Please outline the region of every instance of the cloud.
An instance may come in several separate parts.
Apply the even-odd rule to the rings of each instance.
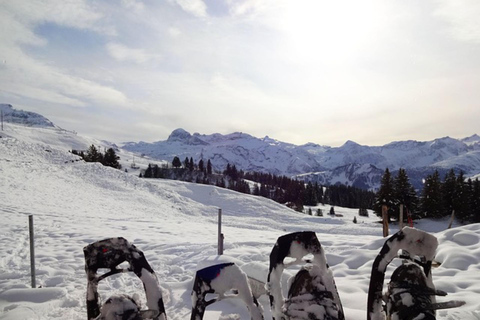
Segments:
[[[450,33],[455,38],[462,41],[480,43],[480,2],[477,0],[464,0],[460,1],[450,0],[437,0],[439,6],[435,13],[435,14],[445,20],[450,26]]]
[[[161,59],[161,56],[157,54],[151,54],[147,53],[142,49],[133,49],[126,46],[118,43],[111,42],[106,45],[108,52],[112,57],[118,61],[132,61],[138,64],[143,64],[148,62],[152,60],[157,60]]]
[[[48,49],[48,40],[37,35],[34,31],[37,26],[47,22],[51,22],[74,28],[86,29],[105,34],[112,34],[113,28],[94,25],[103,16],[83,1],[49,1],[44,0],[35,2],[23,1],[8,1],[0,3],[0,18],[2,25],[0,29],[0,38],[2,45],[0,60],[4,61],[0,75],[1,90],[7,94],[43,101],[77,107],[93,104],[115,106],[125,106],[127,99],[123,93],[111,87],[77,76],[70,70],[57,66],[55,62],[49,59],[39,59],[22,45],[26,44]]]
[[[207,17],[207,7],[205,3],[201,0],[175,0],[176,3],[185,11],[197,17],[203,18]]]
[[[103,16],[94,4],[90,4],[83,0],[72,0],[68,1],[58,0],[39,0],[37,1],[3,1],[0,6],[1,9],[14,14],[18,20],[28,26],[33,26],[47,22],[55,23],[59,25],[86,30],[90,30],[104,34],[115,35],[116,33],[115,29],[102,23]]]

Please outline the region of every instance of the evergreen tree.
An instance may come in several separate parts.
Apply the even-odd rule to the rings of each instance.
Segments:
[[[480,182],[478,178],[477,178],[473,181],[471,190],[470,211],[471,220],[474,222],[480,222]]]
[[[376,195],[376,197],[374,205],[374,209],[378,216],[382,216],[382,206],[385,205],[388,207],[388,214],[390,219],[394,211],[394,208],[396,205],[394,190],[394,183],[390,173],[389,169],[387,168],[382,178],[380,188]]]
[[[114,168],[121,169],[121,166],[119,162],[117,161],[121,158],[120,157],[116,155],[115,151],[113,148],[109,148],[106,152],[103,158],[103,163],[105,166],[109,166]]]
[[[212,165],[210,160],[208,160],[207,163],[207,174],[210,174],[208,175],[212,174]]]
[[[468,210],[469,209],[468,202],[470,197],[469,192],[468,186],[465,182],[465,179],[463,171],[461,171],[457,177],[455,190],[453,202],[454,206],[455,214],[458,218],[464,221],[468,220],[469,213]]]
[[[428,176],[425,180],[424,186],[422,191],[421,204],[421,210],[425,217],[438,218],[443,216],[443,211],[442,188],[440,178],[437,169],[433,174]]]
[[[102,162],[103,158],[103,155],[98,151],[96,147],[92,144],[87,151],[87,152],[84,158],[86,162]]]
[[[415,191],[413,187],[410,183],[405,169],[400,168],[397,175],[394,180],[394,193],[396,201],[398,204],[394,211],[394,216],[398,221],[399,217],[399,205],[402,204],[412,213],[417,211],[418,199]],[[408,215],[404,214],[404,219],[406,219]]]
[[[198,163],[198,170],[202,172],[203,172],[205,168],[204,167],[204,163],[203,159],[200,159]]]
[[[442,187],[443,210],[442,216],[446,216],[452,213],[455,208],[456,200],[457,194],[456,196],[457,181],[455,173],[452,168],[446,175]]]
[[[187,169],[189,168],[189,164],[190,162],[188,158],[189,157],[186,157],[183,163],[184,168]]]
[[[190,172],[191,170],[191,173],[194,169],[194,164],[193,159],[191,156],[189,161],[188,168]]]
[[[151,178],[153,177],[153,173],[151,164],[150,163],[145,171],[144,176],[144,178]]]
[[[317,197],[317,193],[316,195],[315,189],[311,182],[308,182],[307,187],[306,185],[305,191],[304,204],[307,205],[312,206],[316,206],[318,202]]]
[[[172,166],[175,168],[178,168],[182,166],[180,165],[182,165],[180,160],[178,156],[175,156],[172,162]]]

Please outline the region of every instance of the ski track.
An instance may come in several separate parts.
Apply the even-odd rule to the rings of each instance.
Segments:
[[[199,263],[217,254],[217,210],[222,207],[225,239],[225,253],[240,263],[258,263],[268,269],[269,254],[278,237],[290,231],[314,230],[326,252],[327,260],[333,272],[348,320],[366,319],[366,300],[372,263],[384,241],[375,217],[365,218],[359,216],[359,224],[350,223],[357,211],[353,209],[335,208],[346,218],[308,216],[294,212],[272,201],[213,187],[173,181],[140,179],[122,171],[79,161],[77,156],[44,144],[18,140],[14,138],[1,138],[0,146],[0,219],[0,319],[86,319],[85,299],[86,281],[84,266],[83,246],[105,238],[123,236],[142,250],[154,270],[164,291],[168,319],[183,320],[190,318],[192,281]],[[468,305],[457,309],[438,311],[438,319],[480,319],[480,303],[476,298],[480,292],[480,223],[437,233],[440,244],[436,259],[443,265],[433,270],[433,278],[437,288],[449,292],[448,300],[466,300]],[[135,277],[125,274],[110,277],[100,283],[99,292],[103,299],[114,293],[125,293],[135,295],[145,304],[142,283]],[[248,319],[246,308],[236,300],[218,302],[207,309],[204,319]],[[34,214],[37,286],[42,289],[30,289],[30,268],[28,218],[29,214]],[[438,231],[443,221],[436,223],[426,221],[417,225],[428,231]],[[268,300],[264,297],[259,301],[268,309]],[[328,212],[329,207],[324,207],[322,212]]]

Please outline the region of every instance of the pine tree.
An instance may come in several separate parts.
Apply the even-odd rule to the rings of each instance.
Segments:
[[[207,174],[210,174],[208,175],[212,174],[212,165],[210,160],[208,160],[207,163]]]
[[[442,216],[450,215],[455,208],[456,199],[456,195],[457,181],[455,173],[452,168],[446,175],[442,187],[443,211]]]
[[[458,218],[464,221],[468,220],[468,202],[470,197],[469,192],[468,186],[465,182],[465,179],[463,171],[461,171],[457,177],[455,190],[453,202],[454,206],[455,214]]]
[[[144,178],[151,178],[153,177],[153,173],[151,164],[150,163],[145,171],[144,176]]]
[[[473,181],[473,184],[471,194],[470,208],[471,216],[471,220],[474,222],[480,222],[480,182],[478,178],[475,178],[477,179]]]
[[[308,182],[308,183],[305,189],[305,193],[304,204],[307,205],[312,206],[316,206],[318,202],[316,193],[314,187],[311,182]]]
[[[86,162],[102,162],[103,158],[103,155],[98,151],[96,147],[92,144],[87,151],[87,152],[84,158]]]
[[[188,168],[190,172],[191,170],[191,173],[194,169],[194,164],[193,159],[191,156],[188,164]]]
[[[424,185],[422,192],[421,203],[421,210],[425,217],[438,218],[443,216],[443,211],[442,188],[440,178],[437,169],[433,174],[426,177]]]
[[[117,156],[113,148],[109,148],[106,152],[103,158],[103,163],[105,166],[109,166],[114,168],[121,169],[121,166],[119,162],[117,161],[121,158],[118,156]]]
[[[176,155],[172,161],[172,165],[174,168],[178,168],[182,166],[180,165],[182,165],[180,160],[178,156],[177,157]]]
[[[399,205],[401,204],[405,206],[412,213],[416,211],[418,203],[418,198],[414,189],[412,185],[410,184],[408,176],[405,169],[400,168],[397,175],[394,180],[394,194],[397,205],[394,211],[394,216],[398,221],[399,217]],[[403,218],[406,219],[406,213]]]
[[[382,178],[381,183],[380,189],[378,190],[374,204],[374,209],[378,216],[382,216],[382,206],[385,205],[388,207],[388,214],[390,219],[394,211],[396,204],[393,185],[394,183],[388,168],[386,168],[385,172]]]
[[[202,172],[204,171],[204,163],[203,159],[200,159],[198,163],[198,170]]]

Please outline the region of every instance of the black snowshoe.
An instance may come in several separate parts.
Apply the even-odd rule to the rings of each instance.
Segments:
[[[292,233],[279,237],[270,255],[270,263],[267,281],[267,290],[270,300],[273,320],[300,320],[304,319],[313,320],[344,320],[344,313],[332,273],[326,261],[325,254],[317,237],[314,232],[307,231]],[[281,285],[281,277],[284,270],[291,265],[303,265],[291,282],[286,299],[283,295]],[[296,259],[290,263],[283,262],[287,257]],[[313,255],[312,260],[304,260],[304,256]]]
[[[453,301],[442,303],[436,303],[435,295],[445,296],[446,292],[436,290],[433,284],[431,271],[432,263],[438,244],[437,238],[421,230],[405,227],[387,240],[373,263],[368,296],[367,309],[367,320],[390,319],[412,320],[416,319],[435,320],[435,310],[461,306],[465,302]],[[394,258],[401,258],[404,262],[392,274],[387,293],[383,296],[383,286],[386,268]]]
[[[197,271],[192,292],[192,307],[191,320],[202,320],[207,306],[223,299],[228,298],[239,298],[244,301],[250,313],[252,320],[263,320],[262,309],[253,295],[249,286],[246,274],[239,269],[234,263],[223,263],[201,269]],[[206,300],[207,294],[214,294],[218,296],[208,301]]]
[[[85,268],[88,280],[87,287],[87,312],[88,320],[96,319],[101,320],[119,319],[126,320],[151,319],[160,320],[166,320],[165,308],[163,303],[162,292],[155,274],[153,270],[148,263],[142,251],[138,249],[123,238],[119,237],[102,240],[84,247],[85,263]],[[132,298],[125,295],[114,296],[106,300],[101,309],[99,304],[98,283],[109,276],[124,272],[134,272],[140,279],[143,283],[149,310],[142,311],[137,304]],[[130,266],[126,269],[121,269],[116,267],[126,261]],[[97,275],[98,269],[109,269],[109,271],[101,275]]]

